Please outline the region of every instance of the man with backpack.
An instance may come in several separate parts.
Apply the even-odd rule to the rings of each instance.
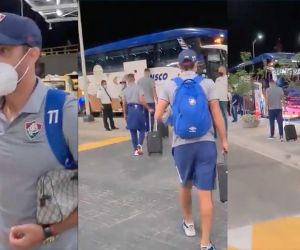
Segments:
[[[59,222],[47,225],[37,225],[37,210],[39,206],[37,199],[37,183],[41,176],[50,171],[63,169],[67,166],[77,167],[77,154],[78,150],[77,135],[77,102],[75,98],[67,96],[64,92],[47,88],[35,74],[35,65],[41,53],[42,41],[41,32],[37,26],[31,19],[8,13],[0,13],[0,157],[1,161],[0,168],[0,250],[31,249],[39,250],[50,249],[56,249],[73,250],[77,249],[77,233],[78,213],[76,209],[66,218]],[[63,139],[57,135],[63,135],[65,144],[57,143]],[[66,155],[59,155],[61,151],[65,151]],[[51,92],[51,98],[47,94]]]
[[[197,54],[192,50],[188,49],[182,51],[178,57],[180,69],[182,70],[180,76],[170,81],[165,83],[164,87],[160,94],[155,116],[156,120],[161,120],[165,110],[170,104],[172,109],[173,138],[172,147],[172,152],[181,185],[179,192],[180,203],[183,214],[182,228],[187,236],[195,236],[196,234],[192,214],[192,205],[191,195],[192,185],[198,189],[202,233],[200,243],[200,250],[215,250],[210,238],[213,214],[212,191],[214,188],[216,172],[217,153],[212,122],[214,122],[220,136],[222,150],[225,154],[228,150],[224,121],[220,109],[218,98],[213,80],[205,79],[195,73],[197,70]]]

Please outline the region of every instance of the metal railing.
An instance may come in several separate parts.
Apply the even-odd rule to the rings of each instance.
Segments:
[[[69,54],[78,53],[79,52],[79,48],[78,44],[74,45],[60,46],[59,47],[45,48],[42,51],[42,56],[55,55],[65,54]]]

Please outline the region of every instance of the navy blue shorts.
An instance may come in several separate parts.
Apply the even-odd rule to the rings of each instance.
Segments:
[[[216,166],[217,158],[217,151],[215,142],[207,141],[203,141],[194,143],[181,145],[173,148],[173,155],[175,162],[180,181],[183,186],[186,186],[189,181],[192,181],[193,185],[198,189],[203,190],[211,190],[215,189]]]
[[[144,113],[144,109],[142,105],[136,104],[128,104],[127,109],[127,129],[132,130],[146,131],[146,121]]]

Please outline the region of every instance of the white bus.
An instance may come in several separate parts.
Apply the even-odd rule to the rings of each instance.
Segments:
[[[85,56],[89,82],[88,91],[92,112],[97,112],[99,109],[99,102],[96,98],[97,85],[104,79],[108,81],[108,87],[114,100],[113,104],[113,108],[116,112],[121,111],[121,106],[118,104],[121,89],[120,82],[126,73],[135,73],[137,81],[142,76],[145,68],[149,68],[151,72],[151,76],[155,81],[158,92],[163,82],[177,76],[180,72],[178,66],[177,59],[178,55],[182,49],[190,48],[194,50],[198,53],[198,73],[204,76],[215,80],[218,75],[217,72],[219,66],[223,65],[227,67],[227,30],[204,28],[184,28],[182,29],[177,29],[136,37],[92,48],[85,51]],[[83,91],[83,83],[79,79],[79,88]],[[84,100],[82,96],[80,103],[83,104]]]

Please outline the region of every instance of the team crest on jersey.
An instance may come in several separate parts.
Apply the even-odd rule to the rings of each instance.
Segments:
[[[42,124],[38,122],[34,121],[30,121],[32,122],[26,122],[25,125],[25,129],[27,137],[31,140],[35,139],[40,133],[40,132],[42,128]]]
[[[192,106],[196,105],[196,100],[193,98],[189,98],[189,104]]]
[[[4,20],[5,18],[7,16],[1,13],[0,14],[0,22]]]

